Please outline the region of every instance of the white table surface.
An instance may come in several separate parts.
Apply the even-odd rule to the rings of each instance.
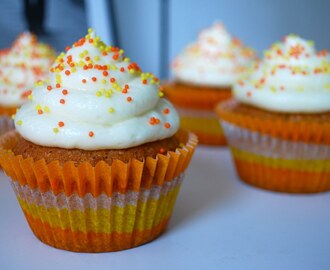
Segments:
[[[167,232],[153,242],[133,249],[114,253],[92,254],[81,254],[58,250],[42,243],[34,237],[27,224],[5,175],[0,172],[0,270],[32,269],[37,270],[82,269],[144,269],[206,269],[251,269],[255,270],[288,269],[311,269],[315,270],[330,269],[330,193],[311,195],[290,195],[268,192],[250,187],[239,181],[234,171],[228,149],[199,147],[188,170]]]

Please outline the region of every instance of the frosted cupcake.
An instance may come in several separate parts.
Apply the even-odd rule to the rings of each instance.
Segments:
[[[38,42],[36,37],[30,33],[26,32],[19,36],[11,48],[1,51],[0,56],[0,134],[5,132],[13,127],[12,122],[10,117],[15,113],[17,108],[21,106],[27,99],[35,82],[45,78],[55,58],[55,51],[50,46]]]
[[[308,193],[325,191],[330,189],[330,57],[327,51],[315,51],[313,42],[304,40],[294,35],[289,35],[280,43],[276,43],[266,52],[262,61],[257,63],[234,87],[234,99],[220,103],[217,110],[229,144],[231,148],[237,171],[242,180],[255,186],[276,191],[298,193]]]
[[[174,104],[178,108],[181,118],[181,124],[182,128],[189,129],[198,135],[200,143],[212,145],[222,145],[226,144],[225,138],[221,127],[214,112],[215,105],[220,101],[230,98],[232,84],[237,80],[237,76],[243,72],[255,57],[254,51],[244,46],[237,38],[233,38],[227,31],[222,24],[216,23],[211,27],[204,30],[199,34],[197,42],[190,45],[174,60],[173,67],[173,72],[175,76],[175,82],[165,85],[165,91],[166,95]]]
[[[196,138],[193,134],[178,130],[179,126],[179,117],[173,106],[164,98],[159,90],[158,79],[150,73],[142,73],[137,64],[124,57],[123,50],[105,44],[90,30],[88,34],[59,56],[51,69],[49,82],[41,82],[33,90],[31,100],[20,108],[15,117],[16,131],[9,132],[1,139],[0,161],[4,171],[12,178],[11,182],[23,211],[34,234],[42,241],[57,248],[81,252],[100,252],[121,250],[134,247],[153,240],[164,231],[169,221],[185,170],[188,165],[196,144]]]

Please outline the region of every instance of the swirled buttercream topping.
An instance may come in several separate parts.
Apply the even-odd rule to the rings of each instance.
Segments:
[[[256,56],[253,50],[243,45],[241,41],[236,38],[233,38],[227,31],[222,24],[216,23],[211,27],[204,30],[199,34],[197,42],[190,45],[175,59],[172,66],[174,74],[177,80],[193,84],[225,87],[230,86],[234,83],[238,75],[242,73]]]
[[[265,109],[278,112],[299,113],[316,113],[330,111],[330,58],[329,53],[325,50],[316,52],[312,41],[307,41],[295,35],[290,35],[285,37],[281,43],[279,42],[272,45],[269,50],[264,53],[264,58],[261,62],[256,62],[252,69],[241,78],[234,87],[234,93],[236,98],[243,103],[250,104]]]
[[[39,82],[37,87],[33,89],[31,101],[23,105],[16,115],[15,121],[16,129],[26,139],[39,145],[67,148],[77,148],[86,150],[109,149],[123,149],[166,138],[175,134],[179,127],[179,117],[173,106],[166,99],[161,98],[162,94],[157,77],[150,73],[143,73],[137,64],[124,57],[124,51],[118,48],[104,44],[94,33],[91,28],[86,36],[67,48],[67,52],[60,54],[51,70],[49,81]]]
[[[45,79],[56,56],[54,50],[48,45],[38,42],[36,36],[30,33],[25,32],[18,37],[11,48],[4,50],[0,53],[0,105],[5,106],[19,106],[25,102],[35,82],[41,79]]]

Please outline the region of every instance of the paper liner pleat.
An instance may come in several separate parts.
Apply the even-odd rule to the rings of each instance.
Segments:
[[[4,134],[9,131],[13,130],[14,128],[14,123],[11,117],[10,116],[6,116],[2,115],[1,117],[0,115],[0,136]]]
[[[293,141],[300,141],[308,143],[325,144],[330,145],[330,122],[324,121],[305,121],[303,118],[299,121],[289,121],[279,115],[278,119],[262,117],[251,114],[243,114],[230,110],[237,105],[237,101],[232,99],[220,103],[216,108],[216,111],[221,121],[225,121],[231,124],[267,135],[269,135],[286,140]]]
[[[330,149],[328,145],[322,144],[318,144],[314,142],[308,143],[301,141],[293,141],[287,140],[245,128],[222,120],[225,133],[226,134],[238,174],[242,180],[254,186],[275,191],[293,193],[312,193],[330,190]]]
[[[196,111],[196,116],[192,115],[185,115],[185,110],[180,110],[180,108],[177,108],[179,112],[180,116],[180,127],[185,130],[189,130],[198,136],[199,143],[209,145],[227,145],[225,137],[217,116],[213,111],[209,111],[209,117],[202,116],[204,117],[199,117]]]
[[[16,181],[12,181],[12,185],[33,232],[41,240],[50,245],[58,248],[76,251],[93,252],[112,251],[119,250],[136,246],[151,240],[158,235],[164,230],[173,210],[176,198],[180,188],[183,175],[182,173],[178,177],[161,185],[153,185],[151,189],[144,189],[139,192],[132,191],[128,194],[114,193],[112,197],[108,197],[104,194],[96,198],[89,194],[82,198],[75,194],[67,197],[64,193],[56,195],[50,191],[46,192],[42,192],[38,189],[33,190],[27,186],[22,186]],[[34,225],[38,222],[38,226]],[[75,236],[79,233],[79,237]]]
[[[192,85],[173,83],[168,83],[163,85],[164,91],[166,98],[170,100],[174,105],[178,107],[194,109],[203,110],[213,110],[216,104],[221,101],[228,99],[232,97],[231,88],[217,88],[205,86]]]
[[[4,171],[12,180],[15,185],[29,188],[27,190],[40,192],[42,206],[37,206],[32,203],[25,203],[23,198],[16,192],[31,229],[40,240],[54,247],[75,251],[92,252],[114,251],[129,248],[150,241],[164,231],[173,209],[180,185],[173,187],[177,181],[181,179],[190,161],[197,143],[197,137],[191,133],[180,131],[177,135],[184,146],[164,155],[158,154],[156,158],[148,157],[143,161],[133,159],[126,163],[115,159],[111,165],[103,161],[98,162],[94,167],[88,161],[76,166],[71,161],[63,164],[56,160],[47,164],[44,159],[35,161],[31,158],[24,159],[21,155],[15,156],[11,150],[18,138],[16,131],[11,131],[0,139],[0,163]],[[120,201],[122,205],[96,211],[90,209],[91,205],[95,205],[94,200],[103,196],[116,200],[123,197]],[[49,193],[58,198],[66,197],[64,210],[58,205],[52,208],[46,209],[49,204]],[[72,196],[83,201],[83,209],[72,210]],[[137,205],[131,205],[130,197],[132,192],[137,194]],[[158,189],[162,189],[162,196],[158,196]],[[150,199],[144,200],[145,194],[149,194]],[[86,194],[94,199],[85,200]]]

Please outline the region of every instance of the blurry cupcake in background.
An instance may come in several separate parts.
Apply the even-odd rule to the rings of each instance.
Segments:
[[[222,102],[218,105],[216,110],[219,116],[232,152],[238,174],[243,181],[258,187],[275,191],[295,193],[310,193],[330,190],[330,56],[326,50],[315,52],[313,41],[307,41],[295,35],[289,35],[283,39],[283,42],[274,44],[265,52],[263,61],[256,63],[252,69],[234,86],[234,99]]]
[[[27,100],[33,86],[39,80],[45,79],[51,65],[55,59],[55,51],[48,45],[38,42],[37,37],[30,33],[26,32],[19,35],[17,39],[13,44],[11,48],[6,49],[0,52],[0,135],[13,127],[11,116],[15,114],[17,108],[18,108]]]
[[[173,102],[179,111],[181,119],[181,127],[192,131],[198,135],[200,143],[211,145],[225,145],[226,143],[222,130],[214,110],[215,105],[220,101],[230,98],[232,85],[240,74],[245,71],[247,67],[256,56],[254,51],[246,47],[237,38],[233,38],[227,31],[221,23],[216,23],[209,28],[204,30],[199,34],[197,42],[190,45],[175,59],[172,66],[172,70],[175,76],[175,81],[164,86],[167,98]]]

